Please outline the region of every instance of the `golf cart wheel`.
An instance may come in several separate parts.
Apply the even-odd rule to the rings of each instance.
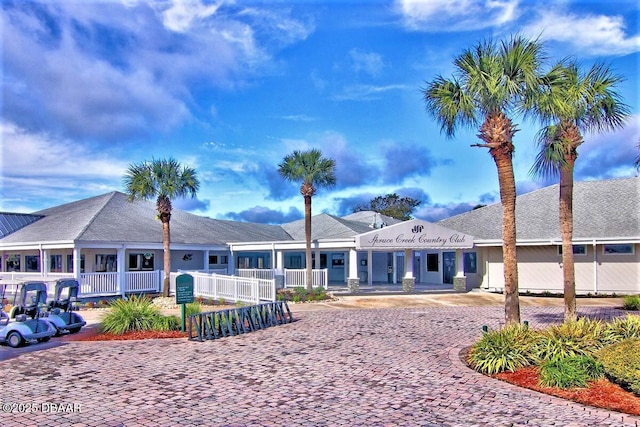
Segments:
[[[73,328],[70,328],[69,330],[70,334],[74,334],[79,332],[81,329],[81,327],[77,327]]]
[[[23,339],[20,333],[16,331],[13,331],[8,334],[6,341],[10,347],[15,348],[19,347],[23,343]]]
[[[39,342],[48,342],[51,338],[51,336],[46,336],[48,337],[39,338],[38,341]]]

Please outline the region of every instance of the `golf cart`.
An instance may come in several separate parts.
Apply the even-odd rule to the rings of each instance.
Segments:
[[[56,328],[49,322],[40,317],[40,305],[46,301],[46,289],[44,293],[35,292],[31,294],[31,304],[24,307],[24,310],[11,310],[11,314],[7,315],[4,311],[4,296],[6,285],[3,288],[2,296],[3,308],[0,312],[0,342],[6,342],[9,346],[14,348],[18,347],[24,343],[33,341],[44,342],[48,341],[51,337],[56,334]],[[29,292],[25,291],[25,302]],[[25,284],[20,286],[24,288]]]
[[[54,299],[50,301],[47,307],[48,313],[47,319],[52,322],[61,333],[69,332],[71,334],[79,332],[86,323],[80,315],[74,312],[74,303],[77,302],[77,297],[79,290],[79,283],[74,279],[66,278],[64,279],[58,279],[55,284],[55,290]]]

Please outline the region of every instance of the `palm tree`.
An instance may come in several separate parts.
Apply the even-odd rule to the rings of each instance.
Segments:
[[[164,270],[163,293],[165,297],[169,296],[169,289],[171,265],[170,250],[170,221],[172,209],[171,199],[186,197],[188,195],[195,197],[200,184],[196,176],[196,171],[192,168],[180,165],[175,159],[170,159],[146,161],[139,164],[131,164],[122,180],[129,196],[129,201],[140,200],[149,200],[155,197],[158,216],[162,224],[163,230]]]
[[[637,145],[639,152],[639,153],[636,158],[634,162],[634,165],[637,171],[640,171],[640,139]]]
[[[503,254],[505,289],[505,318],[507,324],[520,323],[516,245],[516,231],[515,214],[516,192],[512,158],[514,150],[513,137],[518,129],[507,114],[522,107],[528,93],[538,87],[538,70],[542,57],[542,45],[536,40],[532,41],[515,35],[510,40],[499,43],[488,41],[478,43],[474,48],[466,50],[454,60],[455,69],[453,78],[436,77],[423,91],[427,111],[440,123],[442,132],[452,138],[458,127],[474,128],[481,123],[479,137],[484,143],[471,145],[488,148],[497,168],[501,201],[503,209]]]
[[[572,206],[575,162],[578,157],[577,149],[583,142],[582,132],[603,132],[622,127],[628,114],[628,108],[622,101],[615,88],[622,78],[613,74],[607,67],[600,63],[593,66],[584,74],[575,62],[565,60],[554,66],[543,78],[543,87],[529,101],[533,113],[542,119],[543,123],[548,123],[538,134],[537,138],[541,149],[531,169],[532,174],[547,177],[559,178],[559,221],[562,240],[563,285],[565,308],[564,317],[565,321],[573,321],[577,319],[576,307],[575,274],[573,251],[573,211]]]
[[[303,152],[296,150],[292,153],[286,156],[279,165],[278,171],[285,180],[293,182],[302,182],[300,189],[301,194],[303,195],[305,208],[305,229],[306,249],[305,253],[306,273],[306,288],[311,291],[313,287],[312,278],[311,251],[311,206],[312,198],[316,193],[316,187],[332,187],[335,183],[335,160],[322,157],[321,151],[317,149],[313,149]]]

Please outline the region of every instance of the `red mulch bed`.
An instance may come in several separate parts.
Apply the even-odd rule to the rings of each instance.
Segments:
[[[188,336],[187,332],[175,331],[152,331],[130,332],[120,335],[105,333],[101,333],[96,327],[91,327],[89,328],[83,328],[80,332],[62,337],[62,340],[71,341],[102,341],[125,340],[139,340],[150,339],[173,338],[187,338]]]
[[[537,367],[526,367],[513,372],[504,372],[494,375],[495,378],[508,382],[515,385],[551,395],[574,401],[582,404],[626,413],[632,415],[640,415],[640,398],[634,394],[625,390],[621,387],[605,379],[590,382],[588,388],[581,388],[563,389],[552,387],[544,387],[539,385],[539,372]]]

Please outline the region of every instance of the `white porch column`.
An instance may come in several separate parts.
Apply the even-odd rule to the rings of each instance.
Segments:
[[[204,250],[203,270],[208,273],[209,271],[209,257],[210,251],[208,250]]]
[[[413,255],[413,251],[410,249],[404,249],[404,276],[402,279],[402,283],[403,291],[408,292],[413,292],[415,289],[415,278],[413,274],[413,268],[414,264]]]
[[[41,272],[42,276],[47,276],[50,272],[51,267],[50,264],[50,257],[49,259],[50,252],[49,250],[45,250],[41,249],[40,251],[41,265]]]
[[[284,274],[284,270],[283,265],[284,267],[283,258],[283,251],[277,251],[276,254],[276,263],[275,267],[278,272],[278,274]]]
[[[392,283],[395,284],[397,283],[397,255],[394,251],[392,254],[392,264],[393,270]]]
[[[351,293],[355,293],[359,291],[359,283],[357,258],[357,251],[354,249],[350,249],[346,268],[348,268],[347,287]]]
[[[121,294],[124,298],[127,285],[126,280],[125,269],[125,247],[121,248],[118,248],[117,253],[116,261],[117,281],[117,292]]]
[[[312,268],[315,269],[319,269],[320,267],[320,249],[316,249],[314,252],[314,262]]]
[[[231,250],[229,250],[228,261],[228,274],[231,275],[235,275],[235,271],[236,267],[235,258],[234,252]]]
[[[371,286],[373,285],[373,262],[372,255],[373,251],[369,250],[368,252],[367,250],[367,263],[368,281],[368,285]]]
[[[464,258],[462,249],[455,249],[456,263],[456,274],[453,279],[453,286],[454,290],[459,291],[466,291],[466,278],[464,274]]]
[[[73,274],[75,279],[80,283],[81,267],[81,248],[77,247],[73,247]]]

